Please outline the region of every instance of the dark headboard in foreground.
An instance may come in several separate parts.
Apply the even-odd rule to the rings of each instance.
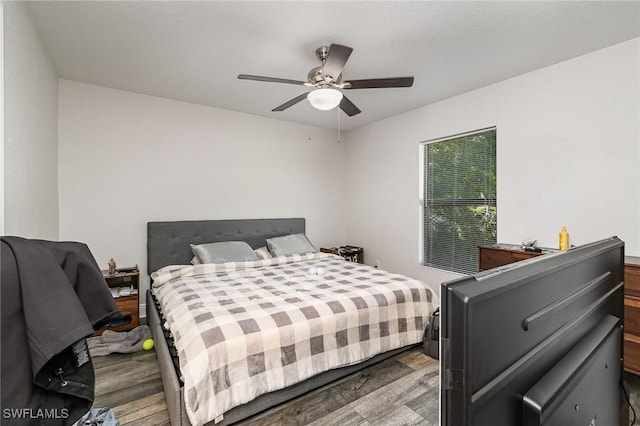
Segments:
[[[279,219],[254,219],[220,220],[181,221],[161,222],[147,222],[147,270],[149,274],[167,265],[189,265],[193,256],[190,245],[225,241],[246,241],[251,247],[255,249],[266,245],[265,239],[291,234],[305,232],[305,218],[283,218]]]

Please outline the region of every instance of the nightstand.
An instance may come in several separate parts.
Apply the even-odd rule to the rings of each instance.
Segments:
[[[127,331],[139,326],[139,286],[140,282],[139,271],[136,264],[136,267],[122,269],[111,275],[106,271],[102,271],[107,285],[110,290],[118,308],[122,312],[124,319],[117,320],[96,331],[95,335],[99,335],[106,330],[121,331]]]
[[[363,248],[357,246],[348,245],[344,246],[328,248],[321,248],[320,251],[322,252],[335,254],[339,255],[345,259],[352,262],[359,263],[364,263]]]

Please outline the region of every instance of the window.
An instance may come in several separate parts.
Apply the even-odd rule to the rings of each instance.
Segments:
[[[429,266],[456,272],[469,273],[477,272],[477,245],[496,244],[497,224],[496,174],[496,129],[492,128],[424,143],[422,147],[423,159],[423,175],[422,179],[423,199],[423,264]]]

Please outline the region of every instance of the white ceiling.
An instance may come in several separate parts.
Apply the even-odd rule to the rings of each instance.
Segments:
[[[339,112],[313,110],[303,101],[283,112],[270,112],[273,108],[306,91],[304,86],[237,80],[237,74],[244,73],[306,81],[307,71],[319,64],[314,52],[320,46],[338,42],[355,49],[343,71],[343,80],[415,75],[413,88],[365,89],[344,92],[363,112],[353,117],[340,116],[340,129],[347,130],[630,39],[640,36],[640,1],[485,1],[481,2],[423,1],[337,1],[257,2],[235,1],[165,2],[145,1],[28,2],[28,8],[60,77],[67,79],[302,123],[336,128]]]

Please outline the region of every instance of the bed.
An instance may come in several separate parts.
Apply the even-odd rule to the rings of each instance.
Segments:
[[[423,331],[429,316],[436,307],[436,297],[424,283],[367,266],[348,262],[338,256],[325,253],[286,254],[271,258],[239,262],[191,265],[193,255],[190,245],[227,241],[246,241],[252,249],[263,248],[272,238],[305,233],[305,220],[301,218],[198,221],[148,222],[148,269],[153,281],[146,302],[148,323],[154,336],[171,425],[231,424],[329,383],[396,354],[421,341]]]

